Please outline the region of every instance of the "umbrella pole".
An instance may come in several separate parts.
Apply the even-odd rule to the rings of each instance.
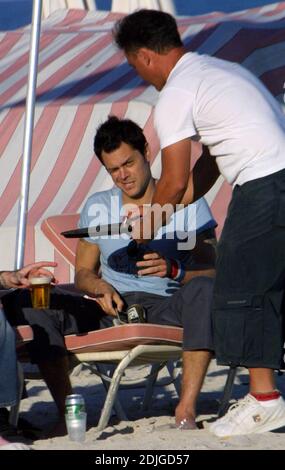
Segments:
[[[22,164],[22,172],[21,187],[18,210],[17,232],[16,241],[16,251],[15,268],[18,269],[23,266],[28,209],[30,174],[32,150],[32,146],[34,119],[37,74],[39,46],[41,22],[42,0],[33,0],[33,7],[32,24],[30,45],[29,68],[26,107]]]

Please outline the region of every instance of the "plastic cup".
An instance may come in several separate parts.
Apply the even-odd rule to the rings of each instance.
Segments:
[[[50,307],[50,301],[51,281],[51,277],[35,277],[30,279],[29,278],[30,283],[32,304],[33,308],[40,309],[46,309]]]
[[[74,416],[66,415],[65,418],[69,439],[72,441],[78,442],[82,442],[85,440],[86,432],[86,419],[87,415],[86,412],[80,412],[78,415]]]

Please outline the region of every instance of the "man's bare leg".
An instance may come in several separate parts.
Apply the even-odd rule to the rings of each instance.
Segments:
[[[196,415],[196,402],[199,394],[210,362],[212,358],[212,353],[209,351],[202,350],[198,351],[183,351],[183,362],[182,385],[180,401],[175,412],[176,425],[182,427],[186,419],[186,426],[191,429],[195,429],[196,427],[195,421]]]
[[[250,392],[255,393],[267,393],[273,391],[276,387],[274,375],[274,371],[272,369],[258,368],[249,368],[250,380]]]

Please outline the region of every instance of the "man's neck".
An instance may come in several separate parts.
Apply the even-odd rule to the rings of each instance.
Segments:
[[[178,48],[174,48],[169,51],[166,55],[166,56],[161,55],[163,64],[162,69],[164,71],[165,79],[165,84],[171,72],[174,68],[183,55],[187,52],[184,47],[180,47]]]
[[[127,195],[124,193],[122,193],[122,201],[123,205],[131,204],[139,206],[141,206],[145,204],[150,204],[155,190],[156,181],[155,179],[151,177],[151,178],[146,189],[144,193],[141,197],[137,198],[132,198]]]

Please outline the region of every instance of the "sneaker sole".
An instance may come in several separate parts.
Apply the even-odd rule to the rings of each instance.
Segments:
[[[273,431],[277,430],[283,427],[285,427],[285,416],[282,420],[278,421],[278,424],[275,424],[273,428],[271,423],[271,425],[265,425],[260,428],[255,432],[258,433]]]
[[[285,427],[285,417],[281,420],[277,422],[279,423],[275,424],[274,423],[274,427],[268,423],[267,425],[261,426],[259,428],[252,432],[246,432],[242,433],[238,432],[239,433],[223,434],[217,434],[216,431],[212,430],[211,432],[218,437],[230,437],[236,435],[240,435],[255,434],[272,431],[275,431],[281,428]]]

